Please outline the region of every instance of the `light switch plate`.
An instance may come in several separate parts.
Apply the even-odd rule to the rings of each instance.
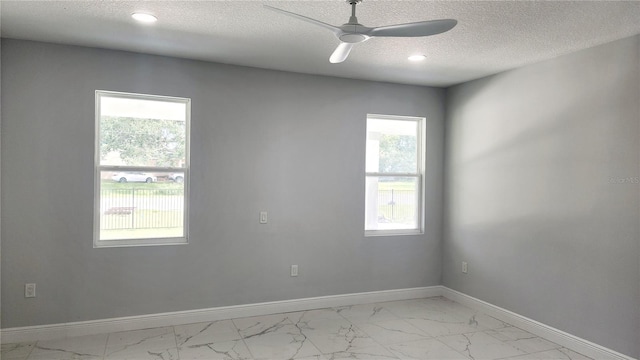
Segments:
[[[259,220],[260,224],[267,224],[268,220],[268,216],[266,211],[262,211],[261,213],[260,211],[260,216]]]

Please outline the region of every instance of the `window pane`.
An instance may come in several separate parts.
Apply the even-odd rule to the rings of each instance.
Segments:
[[[129,171],[125,172],[101,171],[99,208],[100,214],[100,240],[112,240],[135,239],[184,237],[184,187],[185,173]]]
[[[100,165],[107,166],[143,166],[166,167],[181,167],[185,165],[186,153],[186,124],[187,110],[186,103],[182,102],[159,101],[143,99],[112,97],[103,94],[100,98]]]
[[[387,230],[410,229],[419,229],[418,219],[419,209],[419,182],[417,177],[396,177],[374,176],[367,176],[366,181],[366,199],[365,230]]]
[[[418,121],[392,120],[369,118],[367,122],[366,167],[366,172],[385,173],[417,173],[418,169],[417,144]]]

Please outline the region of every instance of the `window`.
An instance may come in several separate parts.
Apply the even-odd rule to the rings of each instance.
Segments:
[[[423,192],[423,150],[424,118],[377,115],[369,114],[367,118],[366,143],[365,224],[365,235],[415,234],[422,232]]]
[[[131,246],[187,243],[188,220],[189,156],[190,99],[160,96],[100,91],[96,91],[95,197],[94,218],[94,247]]]

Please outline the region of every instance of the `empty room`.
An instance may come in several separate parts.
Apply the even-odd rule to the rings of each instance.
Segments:
[[[131,360],[406,359],[536,360],[640,359],[640,1],[388,1],[378,0],[270,1],[0,1],[0,279],[0,358],[4,360]]]

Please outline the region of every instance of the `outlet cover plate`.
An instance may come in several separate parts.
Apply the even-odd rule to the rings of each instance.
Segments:
[[[25,298],[32,298],[36,297],[36,284],[34,283],[28,283],[26,284],[25,285]]]

